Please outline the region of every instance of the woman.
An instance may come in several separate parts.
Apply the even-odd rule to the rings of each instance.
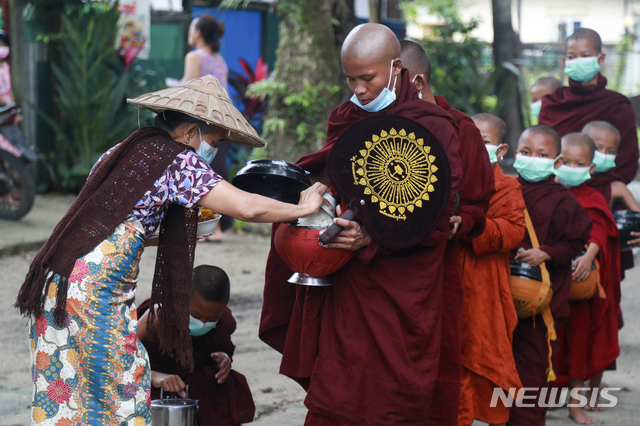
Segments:
[[[10,44],[8,35],[4,30],[0,30],[0,103],[7,105],[14,102],[14,96],[12,91],[10,67],[7,61],[10,54]]]
[[[185,56],[185,69],[182,83],[194,78],[211,75],[217,78],[228,93],[228,66],[219,51],[220,47],[220,38],[224,35],[225,27],[223,23],[219,22],[212,15],[203,15],[192,20],[188,34],[188,45],[195,48]],[[229,177],[226,160],[229,143],[223,141],[218,146],[218,155],[211,165],[214,170],[227,181]],[[226,229],[233,225],[233,219],[228,216],[224,216],[211,236],[205,237],[204,242],[222,242],[222,228]]]
[[[170,354],[183,366],[189,369],[193,366],[189,328],[189,305],[197,222],[195,208],[199,205],[244,221],[263,222],[287,221],[313,214],[319,209],[326,186],[315,185],[302,193],[298,205],[287,204],[239,190],[221,179],[197,153],[207,156],[222,138],[240,143],[264,146],[252,127],[244,122],[215,77],[207,76],[178,87],[144,95],[129,101],[158,113],[154,127],[140,128],[99,160],[78,197],[34,260],[19,293],[16,306],[22,313],[33,317],[30,334],[34,398],[32,406],[33,423],[48,425],[74,424],[147,426],[151,420],[149,405],[150,371],[146,351],[136,337],[137,321],[134,302],[139,260],[145,241],[160,227],[159,243],[151,303],[161,307],[151,312],[148,333],[156,337],[163,352]]]

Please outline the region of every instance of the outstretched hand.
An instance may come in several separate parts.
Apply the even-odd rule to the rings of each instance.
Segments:
[[[331,209],[332,209],[331,203],[326,199],[321,196],[329,189],[325,185],[319,182],[315,182],[312,186],[301,192],[298,205],[305,208],[305,213],[299,217],[307,217],[316,214],[322,205],[325,204]]]
[[[231,369],[231,361],[227,354],[223,352],[215,352],[210,355],[212,359],[216,361],[220,370],[215,376],[219,384],[224,383],[227,379],[230,373]]]

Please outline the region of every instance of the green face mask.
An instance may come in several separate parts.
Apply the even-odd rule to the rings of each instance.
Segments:
[[[520,155],[516,155],[516,160],[513,165],[523,179],[532,183],[539,182],[546,179],[554,173],[554,167],[555,159],[542,158],[538,157],[532,157]]]
[[[537,119],[541,110],[541,100],[531,103],[531,113],[532,117]]]
[[[497,155],[497,151],[499,147],[499,146],[492,145],[485,142],[485,146],[488,152],[490,161],[492,165],[495,164],[498,160]]]
[[[562,165],[554,171],[555,174],[565,186],[572,188],[572,187],[576,187],[581,185],[585,182],[590,179],[589,167],[570,167],[566,165]]]
[[[594,155],[593,163],[596,163],[595,173],[603,173],[615,167],[616,166],[615,161],[616,155],[610,154],[604,154],[598,151],[596,151]]]
[[[596,57],[585,57],[577,58],[565,61],[564,73],[568,75],[573,80],[580,83],[584,83],[589,81],[594,78],[596,74],[600,71],[600,66],[598,62],[600,55],[599,53]]]
[[[196,318],[190,315],[190,320],[189,324],[190,336],[201,336],[207,333],[217,326],[217,321],[213,322],[203,322]]]

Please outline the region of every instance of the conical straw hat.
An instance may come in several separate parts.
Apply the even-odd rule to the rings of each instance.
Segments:
[[[230,131],[229,136],[224,140],[254,147],[263,147],[267,144],[260,138],[254,128],[248,123],[244,117],[233,105],[231,100],[226,91],[221,85],[217,78],[208,75],[203,77],[193,79],[179,86],[141,95],[134,99],[127,99],[128,103],[142,106],[157,114],[165,110],[171,110],[180,112],[212,125],[218,126]]]

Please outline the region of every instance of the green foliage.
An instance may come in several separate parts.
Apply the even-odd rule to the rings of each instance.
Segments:
[[[613,78],[612,90],[621,91],[628,64],[628,54],[633,51],[633,47],[637,36],[626,31],[621,37],[620,43],[616,45],[615,49],[618,61],[617,61]]]
[[[131,82],[129,72],[125,71],[114,50],[114,41],[116,37],[116,26],[119,15],[115,4],[110,8],[85,6],[68,11],[62,18],[62,30],[59,38],[62,52],[62,65],[52,65],[55,93],[55,104],[62,123],[45,114],[41,114],[55,133],[55,148],[46,160],[53,181],[58,190],[78,191],[82,186],[92,166],[106,150],[122,140],[136,127],[136,114],[126,114],[125,98]]]
[[[278,103],[286,106],[288,108],[279,108],[264,121],[263,128],[263,138],[269,140],[286,131],[291,125],[295,130],[296,137],[298,143],[309,146],[322,145],[326,136],[327,105],[334,105],[336,96],[341,90],[340,86],[323,83],[316,85],[306,84],[301,92],[294,92],[285,83],[272,80],[263,80],[248,86],[247,95],[267,97],[270,103]],[[300,148],[292,146],[291,149],[295,150]],[[292,150],[291,154],[296,154]]]

